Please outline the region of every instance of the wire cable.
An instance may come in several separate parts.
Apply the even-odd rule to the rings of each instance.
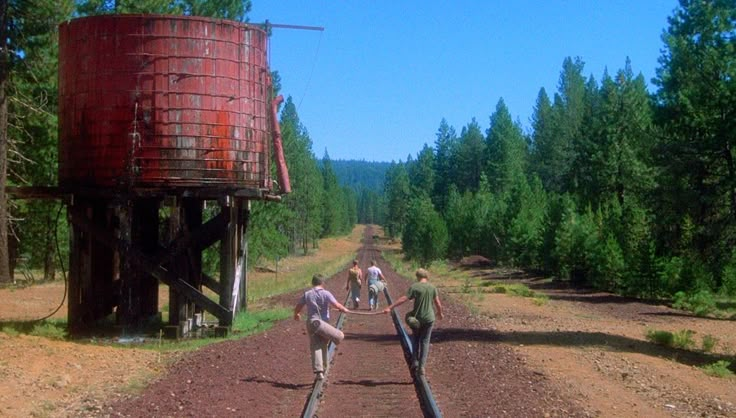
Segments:
[[[64,291],[62,299],[60,303],[54,311],[47,315],[41,318],[27,321],[25,321],[30,323],[39,322],[43,321],[49,318],[58,312],[63,306],[65,302],[67,297],[68,287],[68,282],[64,264],[61,254],[58,237],[58,225],[61,212],[64,206],[63,202],[60,202],[58,211],[55,219],[54,232],[54,238],[57,256],[58,258],[64,281]]]
[[[320,51],[322,39],[324,32],[320,31],[320,36],[313,60],[312,59],[312,64],[307,82],[302,95],[297,106],[297,110],[300,110],[301,104],[309,89],[316,65],[317,60]]]

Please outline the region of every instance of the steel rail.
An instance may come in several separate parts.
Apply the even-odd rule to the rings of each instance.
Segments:
[[[404,352],[405,359],[415,382],[415,388],[419,396],[420,400],[425,416],[436,418],[442,418],[442,414],[437,405],[428,382],[425,375],[418,375],[415,370],[411,368],[412,362],[413,347],[412,342],[407,332],[403,326],[400,318],[395,308],[391,310],[391,315],[396,329],[399,334]],[[384,295],[389,305],[393,303],[387,288],[384,288]]]

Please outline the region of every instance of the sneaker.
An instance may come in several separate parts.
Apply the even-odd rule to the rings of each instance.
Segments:
[[[324,378],[324,373],[322,372],[318,372],[314,374],[316,375],[315,376],[316,380],[323,380]]]

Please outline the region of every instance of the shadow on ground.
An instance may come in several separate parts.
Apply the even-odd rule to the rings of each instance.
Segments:
[[[644,341],[618,335],[596,332],[565,331],[547,332],[500,332],[493,330],[465,329],[460,328],[445,328],[436,330],[433,334],[432,342],[438,344],[459,341],[500,342],[518,345],[548,345],[564,347],[604,347],[612,351],[638,353],[663,358],[687,365],[700,367],[721,360],[734,362],[734,357],[668,347]]]
[[[277,388],[295,390],[312,387],[312,383],[306,384],[285,383],[278,381],[252,376],[247,378],[239,379],[244,382],[262,383],[269,384]]]
[[[410,381],[403,382],[387,381],[379,381],[368,379],[363,379],[361,380],[338,380],[332,383],[343,385],[355,385],[368,387],[387,386],[392,386],[410,385],[414,384]]]

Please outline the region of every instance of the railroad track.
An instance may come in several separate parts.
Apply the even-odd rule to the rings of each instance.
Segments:
[[[416,374],[410,367],[413,349],[411,339],[403,325],[400,317],[395,308],[391,314],[393,324],[401,344],[407,369],[410,371],[419,403],[424,416],[434,418],[443,417],[435,401],[429,384],[425,376]],[[325,378],[322,380],[315,379],[312,390],[306,401],[302,412],[301,417],[306,418],[316,417],[320,402],[324,402],[323,391],[328,380],[330,371],[334,366],[335,344],[331,342],[328,347],[328,353],[330,366],[325,374]],[[345,323],[346,315],[341,313],[338,317],[336,327],[342,330]],[[384,290],[384,295],[389,305],[393,302],[387,286]],[[349,294],[345,300],[346,307],[349,300]]]

